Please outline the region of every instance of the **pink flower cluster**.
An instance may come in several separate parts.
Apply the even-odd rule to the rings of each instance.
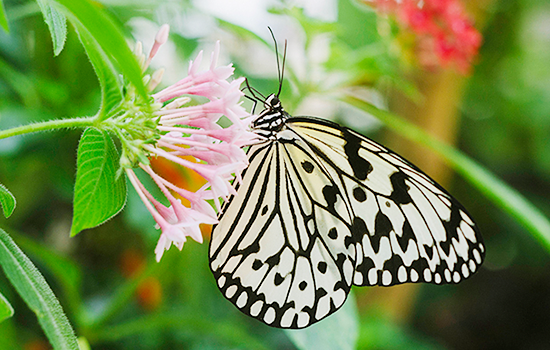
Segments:
[[[398,21],[416,33],[418,39],[419,57],[420,63],[425,66],[441,65],[446,66],[453,62],[462,73],[468,72],[482,42],[482,36],[473,25],[459,0],[362,0],[368,4],[372,4],[382,12],[396,16]]]
[[[249,131],[250,115],[241,105],[240,99],[244,94],[239,90],[244,78],[228,81],[234,70],[231,65],[217,67],[217,60],[219,52],[218,42],[211,60],[210,69],[203,71],[198,70],[202,59],[202,50],[190,64],[188,76],[175,84],[153,95],[154,101],[164,105],[155,113],[159,121],[157,128],[162,135],[155,145],[145,145],[144,149],[152,156],[165,158],[181,166],[192,170],[207,180],[207,184],[195,193],[178,187],[155,173],[148,164],[139,165],[154,181],[171,204],[167,207],[152,196],[138,179],[133,170],[126,170],[130,180],[162,231],[155,251],[157,262],[173,243],[180,251],[188,236],[201,243],[203,238],[199,227],[200,223],[213,224],[217,223],[217,216],[213,206],[206,200],[212,200],[215,207],[220,211],[220,198],[226,199],[236,192],[230,183],[236,175],[240,181],[240,173],[248,164],[247,157],[242,147],[254,142],[255,135]],[[190,100],[189,95],[206,97],[208,102],[192,106],[185,106]],[[224,128],[217,124],[223,115],[233,123],[228,127]],[[191,203],[190,207],[184,206],[176,196],[187,199]],[[191,156],[198,161],[184,159],[183,156]],[[155,44],[152,51],[158,49]]]

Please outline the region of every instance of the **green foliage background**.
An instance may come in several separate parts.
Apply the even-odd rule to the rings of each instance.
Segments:
[[[268,327],[239,313],[218,291],[207,265],[207,244],[186,243],[182,253],[172,248],[157,265],[153,251],[159,231],[130,186],[124,212],[103,225],[70,238],[77,149],[82,130],[70,130],[40,133],[0,140],[0,181],[17,199],[17,206],[9,218],[0,217],[1,226],[43,274],[61,304],[77,336],[85,338],[92,349],[287,349],[303,346],[304,337]],[[357,309],[352,299],[346,316],[358,312],[356,349],[418,349],[543,348],[550,343],[550,278],[548,252],[508,215],[458,176],[448,187],[475,217],[487,243],[486,264],[476,276],[456,286],[424,286],[393,299],[380,301],[383,288],[356,288]],[[484,44],[458,106],[461,118],[457,146],[521,192],[550,217],[550,26],[550,7],[542,0],[497,0],[484,6]],[[132,23],[137,17],[162,25],[167,4],[160,1],[60,1],[78,21],[76,28],[69,24],[65,35],[63,31],[64,15],[49,12],[49,18],[41,13],[50,1],[3,1],[10,32],[0,32],[0,130],[42,120],[95,115],[102,101],[104,108],[112,108],[116,99],[100,89],[96,73],[115,82],[116,78],[110,70],[118,70],[131,80],[138,76],[133,65],[125,65],[123,48],[111,57],[112,65],[95,72],[75,29],[87,48],[101,46],[95,34],[102,17],[129,40],[137,33]],[[395,104],[404,98],[422,103],[414,82],[414,72],[391,47],[394,36],[381,37],[379,17],[344,0],[338,0],[338,20],[328,23],[313,19],[294,7],[277,4],[271,12],[304,29],[288,42],[302,42],[304,52],[318,34],[333,37],[325,70],[347,74],[346,84],[372,87]],[[277,88],[274,59],[267,33],[253,33],[235,24],[212,17],[206,10],[201,16],[212,23],[212,31],[200,36],[178,26],[177,17],[169,17],[179,65],[184,69],[200,48],[221,38],[224,63],[234,62],[238,76],[248,76],[253,86],[266,94]],[[0,349],[48,348],[46,337],[38,320],[8,280],[8,271],[0,277],[0,308],[8,318],[0,323]],[[317,81],[306,73],[306,79],[289,63],[282,98],[288,110],[299,109],[309,97],[330,95],[335,83]],[[362,121],[367,117],[339,107],[329,116],[383,142],[393,137],[375,123]],[[190,1],[169,2],[181,20],[201,12]],[[143,285],[160,286],[160,302],[148,307],[139,293]],[[142,269],[128,278],[124,261],[135,254]],[[256,67],[249,61],[264,50],[274,62],[266,67]],[[404,302],[401,298],[414,300],[400,318],[391,316],[392,305]],[[16,313],[9,318],[10,303]]]

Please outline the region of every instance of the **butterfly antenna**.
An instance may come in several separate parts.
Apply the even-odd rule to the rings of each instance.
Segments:
[[[287,48],[287,40],[285,40],[284,50],[283,55],[282,68],[280,72],[279,88],[276,96],[279,97],[279,96],[281,92],[284,79],[284,74],[286,58]]]
[[[270,31],[272,38],[274,42],[275,49],[276,55],[277,65],[278,71],[278,75],[279,85],[281,85],[282,79],[280,62],[279,61],[278,47],[277,42],[275,38],[274,34],[271,28],[268,25],[268,30]],[[279,90],[280,92],[280,87]],[[279,95],[278,93],[277,96]]]
[[[246,87],[240,90],[243,91],[246,89],[251,93],[253,98],[259,101],[264,102],[265,102],[266,98],[261,92],[254,88],[249,85],[249,82],[247,78],[245,78]],[[262,98],[257,97],[256,94],[257,94]]]

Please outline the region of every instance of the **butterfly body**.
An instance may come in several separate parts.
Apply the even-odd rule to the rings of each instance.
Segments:
[[[271,94],[265,101],[265,108],[253,124],[253,130],[262,141],[251,146],[248,152],[250,165],[243,174],[242,184],[236,184],[237,193],[224,207],[218,225],[214,227],[210,247],[210,266],[221,292],[243,312],[269,325],[284,328],[303,328],[324,318],[342,306],[352,286],[389,286],[408,282],[457,283],[473,274],[483,261],[484,247],[478,229],[464,208],[442,188],[412,164],[383,146],[351,130],[329,121],[311,117],[292,117],[285,112],[277,96]]]

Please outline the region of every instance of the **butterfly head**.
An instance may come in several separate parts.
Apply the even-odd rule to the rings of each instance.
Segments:
[[[284,121],[289,115],[284,109],[279,99],[276,94],[270,94],[264,101],[264,110],[261,112],[253,123],[253,128],[256,129],[257,133],[263,134],[265,136],[271,136],[278,132],[282,129],[284,125]]]
[[[284,111],[282,107],[281,103],[277,95],[273,94],[272,94],[267,97],[267,98],[264,103],[265,109],[268,110],[275,111],[279,111],[283,112]]]

